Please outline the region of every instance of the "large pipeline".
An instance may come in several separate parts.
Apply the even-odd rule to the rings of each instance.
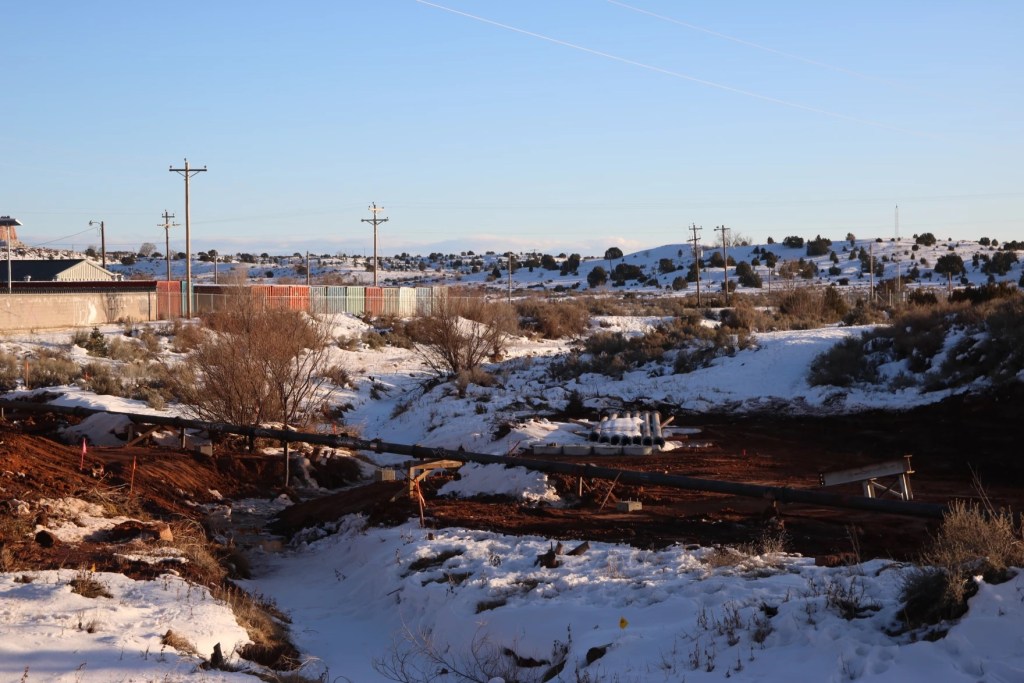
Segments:
[[[175,417],[121,412],[81,407],[62,406],[0,399],[0,410],[10,410],[85,416],[102,413],[120,415],[137,424],[162,425],[184,429],[195,429],[216,433],[226,433],[291,442],[309,443],[349,449],[404,455],[420,459],[441,459],[522,467],[537,471],[597,479],[616,480],[626,484],[664,486],[762,499],[768,501],[850,509],[881,513],[930,518],[941,518],[947,509],[946,505],[854,496],[814,490],[752,484],[697,478],[681,475],[615,469],[593,465],[530,459],[362,439],[340,435],[303,432],[212,422]]]

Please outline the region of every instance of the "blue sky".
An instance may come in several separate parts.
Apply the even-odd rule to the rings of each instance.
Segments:
[[[184,182],[168,168],[188,162],[210,169],[194,178],[191,193],[193,250],[368,253],[372,248],[369,203],[385,206],[380,253],[513,249],[600,254],[610,245],[630,250],[684,241],[691,223],[703,226],[704,243],[713,243],[717,224],[760,243],[770,236],[893,236],[897,203],[901,237],[928,231],[942,238],[1024,239],[1024,2],[671,2],[663,0],[440,0],[185,2],[7,3],[1,11],[0,76],[5,105],[0,117],[0,212],[20,219],[25,243],[80,248],[100,241],[87,222],[105,220],[108,249],[133,249],[148,241],[163,249],[162,213],[166,208],[184,224]],[[184,227],[172,229],[172,249],[184,251]]]

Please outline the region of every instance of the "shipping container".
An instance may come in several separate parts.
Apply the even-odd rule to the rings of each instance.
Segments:
[[[249,286],[250,296],[257,302],[268,307],[272,305],[273,285],[260,284]]]
[[[271,290],[269,303],[272,308],[287,309],[291,307],[291,285],[270,285]]]
[[[310,308],[310,288],[306,285],[288,285],[289,294],[288,301],[288,308],[292,310],[309,312]]]
[[[347,312],[358,316],[364,314],[366,310],[365,297],[365,292],[366,288],[362,286],[348,286],[346,289]]]
[[[382,314],[384,305],[384,297],[382,287],[371,287],[365,287],[365,312],[372,316],[378,316]]]
[[[326,313],[334,315],[348,313],[346,286],[332,285],[326,286]]]
[[[169,281],[156,281],[157,305],[157,319],[165,320],[182,317],[184,313],[183,283],[180,281],[173,280]]]
[[[400,293],[398,288],[392,287],[382,288],[383,298],[383,306],[382,313],[385,315],[396,316],[400,315]]]
[[[329,313],[327,299],[327,286],[323,285],[315,285],[309,287],[310,301],[309,312],[314,315],[324,315]]]
[[[403,287],[399,289],[400,297],[399,311],[398,315],[402,317],[408,317],[416,315],[417,311],[417,293],[416,289],[409,287]]]
[[[217,285],[207,284],[197,284],[193,286],[194,303],[195,301],[194,312],[197,315],[202,315],[218,309],[224,305],[223,288]]]
[[[415,289],[416,303],[416,315],[429,315],[432,310],[432,289],[429,287],[418,287]]]

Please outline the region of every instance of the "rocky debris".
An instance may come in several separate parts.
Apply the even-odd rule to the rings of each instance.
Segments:
[[[51,548],[60,543],[58,538],[51,532],[45,529],[41,529],[35,535],[35,542],[39,545],[45,548]]]

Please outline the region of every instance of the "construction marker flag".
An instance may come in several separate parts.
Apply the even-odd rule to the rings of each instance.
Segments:
[[[85,437],[83,437],[82,442],[80,464],[80,469],[84,469],[84,461],[87,451],[87,441]]]

